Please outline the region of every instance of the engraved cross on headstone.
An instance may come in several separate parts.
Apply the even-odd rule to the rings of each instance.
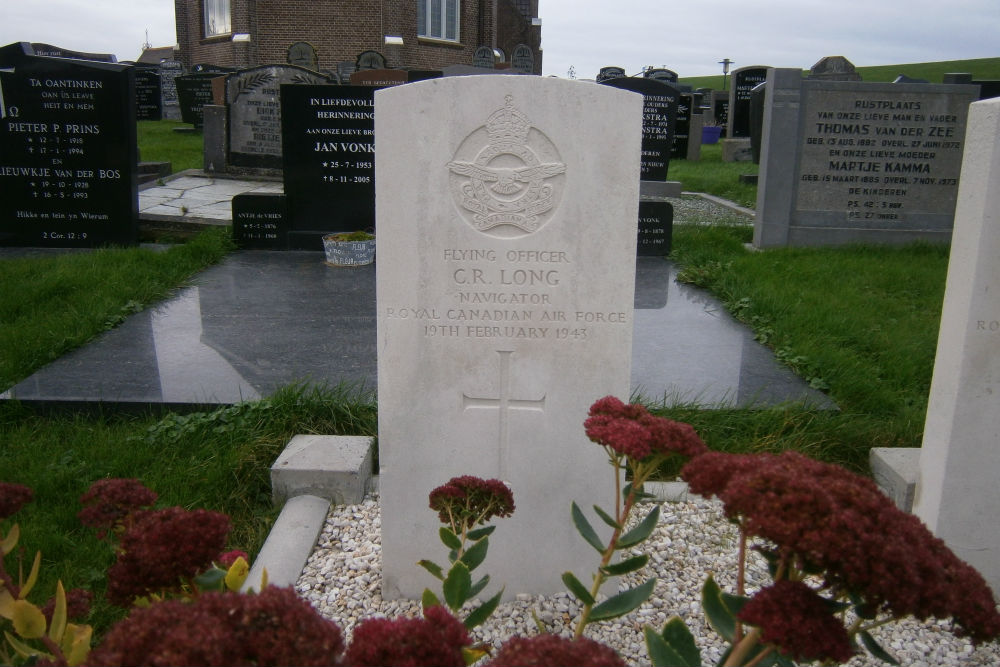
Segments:
[[[544,412],[545,394],[539,399],[515,399],[510,397],[510,360],[513,350],[496,350],[500,357],[500,368],[499,389],[497,398],[477,397],[469,396],[463,392],[463,410],[475,408],[498,409],[499,432],[498,441],[498,462],[499,474],[501,478],[506,478],[508,471],[509,441],[509,410],[525,410]]]

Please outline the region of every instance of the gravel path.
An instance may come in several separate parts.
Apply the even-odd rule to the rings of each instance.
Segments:
[[[673,614],[680,614],[696,637],[706,665],[714,665],[726,647],[704,623],[700,605],[700,590],[708,573],[712,571],[723,590],[734,590],[736,530],[723,518],[719,502],[700,500],[662,503],[660,522],[643,549],[652,556],[649,565],[637,575],[644,580],[655,573],[659,582],[652,598],[629,616],[589,627],[586,635],[616,648],[629,665],[648,665],[641,629],[644,623],[659,627]],[[349,636],[357,620],[370,616],[419,615],[418,601],[388,601],[381,599],[380,509],[377,496],[370,496],[361,505],[333,506],[316,548],[295,589],[326,617],[336,621]],[[993,644],[976,648],[967,640],[950,635],[947,622],[920,623],[908,621],[879,628],[872,633],[902,664],[924,667],[951,665],[967,667],[1000,665],[1000,646]],[[553,632],[570,635],[579,607],[568,594],[545,597],[520,596],[516,601],[504,603],[487,623],[476,630],[476,639],[498,646],[507,636],[537,634],[533,613]],[[748,573],[748,588],[767,584],[768,578],[761,558],[751,563]],[[852,667],[886,664],[866,656],[857,656],[848,663]],[[443,547],[430,536],[427,558],[440,558]],[[503,520],[497,522],[497,530],[503,530]]]

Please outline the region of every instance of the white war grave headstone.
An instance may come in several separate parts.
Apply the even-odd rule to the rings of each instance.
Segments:
[[[562,590],[560,575],[570,569],[583,578],[597,566],[596,554],[576,533],[569,514],[572,500],[585,508],[614,503],[614,478],[603,449],[587,440],[582,427],[590,404],[606,395],[628,398],[632,336],[642,96],[630,92],[568,80],[507,75],[441,78],[382,90],[375,93],[379,434],[384,598],[418,597],[426,586],[437,591],[438,582],[416,565],[418,559],[442,557],[437,514],[428,508],[428,492],[457,475],[502,479],[511,487],[517,509],[511,518],[498,519],[482,571],[491,575],[490,596],[503,584],[507,599],[518,593],[544,594]]]
[[[996,594],[1000,593],[1000,533],[997,529],[997,518],[1000,513],[1000,485],[996,484],[1000,468],[1000,98],[971,104],[969,114],[943,308],[914,501],[914,513],[961,558],[981,572]]]

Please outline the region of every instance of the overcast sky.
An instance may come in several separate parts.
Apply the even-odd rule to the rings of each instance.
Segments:
[[[750,65],[808,68],[825,55],[844,55],[857,66],[884,65],[1000,56],[1000,0],[762,0],[539,0],[543,39],[543,74],[565,76],[572,65],[578,78],[593,78],[603,65],[623,66],[628,74],[636,74],[645,66],[665,66],[683,77],[721,74],[723,58],[734,60],[734,68]],[[120,61],[137,58],[146,39],[155,47],[175,44],[173,0],[0,0],[0,46],[17,41],[41,42],[79,51],[115,53]]]

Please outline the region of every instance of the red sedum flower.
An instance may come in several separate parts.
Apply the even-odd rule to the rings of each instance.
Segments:
[[[20,510],[22,507],[33,499],[33,491],[28,487],[20,484],[0,482],[0,520],[8,518]]]
[[[87,664],[97,666],[138,665],[158,666],[163,665],[338,665],[343,648],[342,634],[337,624],[323,618],[290,588],[267,587],[260,594],[206,593],[192,601],[170,600],[133,610],[128,617],[111,628],[101,643],[90,652]]]
[[[181,584],[212,567],[213,560],[223,551],[231,523],[226,515],[206,510],[188,511],[178,506],[159,510],[146,510],[135,513],[121,539],[118,558],[108,571],[108,599],[114,605],[129,607],[137,597],[142,597],[165,589],[176,590]]]
[[[740,522],[744,531],[773,542],[784,557],[801,559],[807,567],[821,570],[830,589],[862,596],[870,613],[887,612],[899,619],[910,614],[919,619],[951,617],[960,627],[958,631],[979,643],[1000,636],[1000,619],[991,591],[980,574],[953,554],[941,540],[933,536],[918,518],[900,511],[871,481],[836,465],[819,462],[791,451],[780,454],[740,455],[710,453],[694,458],[681,472],[694,494],[719,497],[729,517]]]
[[[664,456],[676,454],[688,457],[697,456],[707,451],[707,447],[690,425],[653,415],[641,404],[625,404],[614,396],[607,396],[597,401],[591,406],[588,417],[584,423],[585,432],[590,440],[638,462],[653,455]]]
[[[80,501],[84,508],[76,515],[83,525],[96,529],[98,537],[102,538],[109,532],[121,528],[126,518],[133,512],[150,507],[155,503],[158,497],[156,493],[146,487],[138,479],[111,478],[99,480],[93,483],[88,490],[81,496]]]
[[[423,618],[375,619],[365,620],[355,628],[352,641],[344,660],[345,664],[354,667],[466,667],[462,649],[472,643],[462,623],[441,606],[433,606],[425,609]]]
[[[431,509],[438,512],[441,522],[447,525],[452,525],[459,530],[484,523],[495,517],[509,517],[514,511],[515,507],[512,492],[502,481],[495,479],[486,480],[472,476],[453,477],[445,484],[432,490],[429,496],[429,505]]]
[[[802,582],[781,580],[769,587],[763,589],[744,605],[738,616],[743,622],[762,628],[761,641],[777,646],[780,652],[798,661],[831,660],[845,663],[852,655],[851,644],[844,626],[831,612],[827,601]]]
[[[495,657],[487,663],[485,667],[562,667],[570,665],[577,667],[624,667],[625,663],[613,649],[605,645],[585,637],[572,639],[550,634],[542,634],[530,637],[513,637],[504,643]]]
[[[231,550],[220,555],[217,560],[222,567],[227,569],[231,567],[239,558],[243,558],[247,562],[251,561],[247,553],[241,550]]]
[[[84,620],[90,614],[93,595],[90,591],[83,589],[71,589],[65,592],[67,618],[74,620]],[[54,596],[48,600],[46,604],[42,609],[42,613],[50,624],[56,603]]]

